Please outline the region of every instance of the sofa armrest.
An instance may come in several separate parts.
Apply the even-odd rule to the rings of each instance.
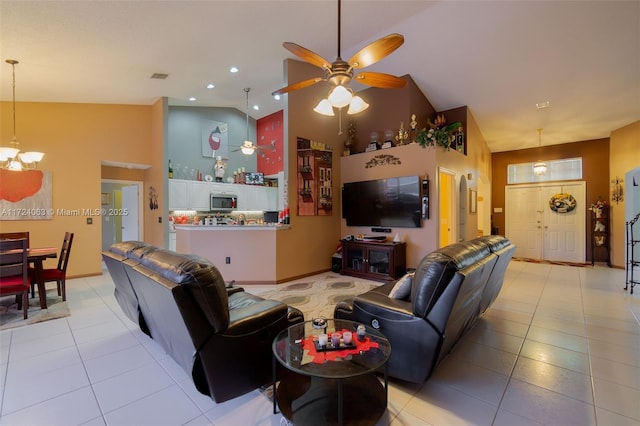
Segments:
[[[410,301],[390,298],[385,294],[375,291],[371,291],[358,296],[353,299],[353,304],[374,315],[388,318],[409,316],[413,317],[412,302]]]
[[[242,292],[246,291],[241,287],[227,287],[227,295],[230,296],[235,293]]]
[[[226,335],[233,335],[235,336],[254,333],[263,329],[269,328],[271,325],[288,317],[288,306],[280,301],[261,299],[247,293],[243,292],[234,294],[234,296],[250,296],[239,302],[238,306],[229,310],[230,318],[229,327],[220,334]]]

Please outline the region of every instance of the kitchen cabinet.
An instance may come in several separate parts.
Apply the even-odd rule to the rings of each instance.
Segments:
[[[342,274],[354,276],[372,280],[385,282],[394,280],[399,278],[406,273],[406,243],[384,242],[352,241],[342,240]]]
[[[235,194],[238,198],[238,210],[245,211],[266,211],[279,210],[278,205],[278,188],[254,185],[233,184],[214,182],[192,181],[188,180],[170,179],[168,187],[169,196],[168,205],[170,211],[181,210],[210,211],[210,193]]]
[[[215,192],[209,182],[194,181],[188,183],[188,192],[189,210],[204,211],[210,210],[210,193]]]
[[[169,180],[168,190],[169,194],[168,205],[170,211],[177,210],[187,210],[189,205],[188,198],[188,181],[182,180]]]

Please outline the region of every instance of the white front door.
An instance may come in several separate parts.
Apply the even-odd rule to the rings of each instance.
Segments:
[[[586,258],[586,239],[585,224],[587,211],[586,200],[586,185],[584,181],[559,184],[522,185],[506,187],[505,199],[506,203],[506,236],[517,246],[515,257],[584,263]],[[568,212],[557,212],[550,209],[549,200],[558,193],[568,193],[576,200],[576,208]]]
[[[505,236],[511,240],[516,246],[516,250],[514,256],[523,258],[542,259],[542,222],[543,208],[541,205],[540,187],[507,187],[505,197]]]

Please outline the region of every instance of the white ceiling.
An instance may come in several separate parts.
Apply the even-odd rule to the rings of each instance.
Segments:
[[[640,119],[640,1],[409,1],[343,0],[342,5],[342,56],[345,60],[372,41],[393,32],[403,34],[406,42],[396,52],[365,70],[401,75],[410,74],[438,111],[468,104],[492,152],[538,146],[538,128],[543,128],[542,145],[547,145],[609,137],[611,131]],[[283,59],[294,57],[281,46],[284,41],[296,42],[333,62],[337,54],[337,0],[179,1],[0,1],[0,99],[11,100],[11,67],[3,61],[16,58],[16,99],[22,101],[138,104],[149,104],[166,95],[172,105],[225,106],[245,111],[245,87],[251,87],[250,104],[260,104],[261,110],[250,114],[256,119],[281,109],[282,103],[272,99],[269,93],[284,86]],[[166,80],[149,79],[155,72],[170,74]],[[539,111],[534,104],[548,100],[551,107]],[[232,75],[227,71],[232,64],[240,68],[240,72]],[[204,88],[209,81],[217,85],[212,91]],[[198,97],[198,102],[188,102],[188,96]]]

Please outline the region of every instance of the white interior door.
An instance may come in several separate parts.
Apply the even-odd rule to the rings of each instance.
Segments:
[[[127,186],[122,187],[122,241],[139,241],[139,196],[138,185]]]
[[[516,250],[514,256],[518,257],[536,259],[542,259],[542,221],[543,209],[541,205],[540,187],[506,187],[505,204],[506,208],[505,217],[505,236],[511,240],[516,246]]]
[[[519,186],[507,187],[505,196],[506,206],[506,236],[517,246],[515,256],[528,258],[561,261],[584,263],[586,256],[586,238],[585,225],[587,209],[586,204],[586,182],[570,182],[561,184],[543,184],[528,186]],[[555,212],[549,206],[549,200],[557,193],[568,193],[576,199],[576,208],[569,212]]]

